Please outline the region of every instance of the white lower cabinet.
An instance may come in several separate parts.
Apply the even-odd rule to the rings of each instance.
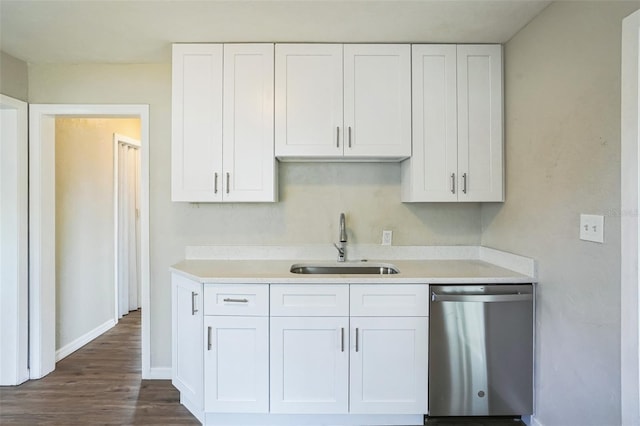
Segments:
[[[352,344],[350,364],[350,413],[398,414],[426,413],[427,403],[427,341],[428,321],[427,317],[407,317],[403,318],[389,317],[352,317],[350,321]]]
[[[271,413],[347,413],[349,405],[348,394],[349,384],[348,380],[349,358],[346,337],[349,325],[348,317],[271,317]]]
[[[231,413],[235,412],[252,413],[268,413],[269,406],[269,317],[204,316],[205,342],[204,373],[204,408],[206,412],[214,412]]]
[[[181,402],[195,414],[202,411],[203,403],[203,383],[202,379],[203,359],[203,352],[202,333],[203,325],[202,292],[203,284],[186,278],[177,274],[172,274],[172,383],[181,393]]]
[[[172,277],[173,313],[173,383],[181,394],[181,401],[203,424],[224,425],[415,425],[422,424],[427,408],[428,285],[400,284],[203,284],[174,273]]]

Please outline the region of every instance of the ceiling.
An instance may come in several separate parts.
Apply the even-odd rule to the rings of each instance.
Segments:
[[[0,0],[0,47],[2,51],[29,63],[147,63],[170,62],[171,42],[429,42],[435,43],[453,42],[503,43],[507,41],[546,7],[551,1],[509,0],[488,1],[480,0],[388,0],[384,1],[364,0],[236,0],[232,1],[208,0]]]

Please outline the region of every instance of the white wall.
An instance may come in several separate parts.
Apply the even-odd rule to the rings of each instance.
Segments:
[[[28,67],[27,63],[12,56],[4,52],[0,51],[0,93],[23,101],[27,101],[28,95]]]
[[[487,205],[482,208],[483,244],[535,258],[540,262],[537,312],[536,391],[536,418],[543,425],[620,425],[620,219],[617,214],[620,204],[620,103],[621,19],[640,6],[640,2],[555,2],[505,45],[507,201],[504,205]],[[605,244],[597,244],[578,240],[580,213],[605,214]]]
[[[170,178],[171,66],[167,63],[139,65],[31,65],[29,71],[30,103],[129,103],[150,105],[150,279],[151,367],[169,367],[171,363],[170,340],[170,291],[168,267],[182,259],[185,245],[204,244],[259,244],[330,243],[336,240],[338,233],[338,214],[346,211],[351,242],[379,243],[382,228],[394,230],[394,243],[400,245],[423,244],[478,244],[480,240],[480,205],[408,205],[400,203],[400,164],[280,164],[280,202],[275,204],[203,204],[171,203],[170,198]]]
[[[140,139],[140,124],[139,119],[57,118],[55,123],[56,189],[56,349],[63,351],[77,340],[114,319],[114,241],[113,134],[118,133]]]

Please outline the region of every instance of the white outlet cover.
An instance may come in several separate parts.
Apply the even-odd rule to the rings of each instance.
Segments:
[[[604,243],[604,216],[598,215],[580,214],[580,239],[582,240],[595,242],[600,243]]]
[[[382,243],[380,244],[388,246],[392,245],[392,231],[390,230],[383,230],[382,235]]]

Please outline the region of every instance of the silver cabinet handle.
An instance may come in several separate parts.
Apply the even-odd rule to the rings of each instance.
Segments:
[[[359,351],[358,340],[359,331],[357,327],[355,330],[355,352],[357,352]]]
[[[348,147],[351,148],[352,146],[352,129],[350,125],[348,128]]]
[[[451,176],[451,193],[454,194],[455,194],[455,173],[452,173]]]
[[[336,128],[336,146],[338,149],[340,145],[339,143],[340,139],[339,138],[339,132],[340,128],[338,125]]]
[[[226,174],[226,193],[229,194],[230,190],[230,174],[228,171]]]
[[[209,350],[209,352],[212,348],[212,328],[213,327],[209,326],[207,328],[207,350]]]
[[[218,174],[216,171],[214,174],[214,193],[217,194],[218,192]]]
[[[192,315],[195,315],[198,311],[198,309],[196,307],[196,298],[198,295],[198,293],[194,292],[192,292],[191,295],[192,295],[191,299],[192,303]]]
[[[341,330],[341,352],[344,352],[344,327],[342,327]]]
[[[463,173],[463,193],[466,194],[467,192],[467,173]]]
[[[223,301],[224,302],[241,303],[248,303],[249,301],[249,300],[245,298],[241,299],[228,298],[224,298]]]

